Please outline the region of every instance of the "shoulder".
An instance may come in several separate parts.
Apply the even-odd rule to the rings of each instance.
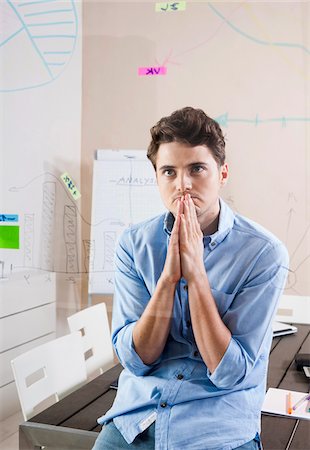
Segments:
[[[232,231],[238,234],[244,242],[245,245],[255,247],[265,253],[270,253],[275,254],[279,257],[284,260],[288,260],[288,253],[286,248],[282,241],[276,236],[271,232],[261,225],[250,219],[246,217],[236,213]]]

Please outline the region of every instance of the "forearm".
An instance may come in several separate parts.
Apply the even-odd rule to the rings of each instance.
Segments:
[[[220,316],[209,285],[208,279],[206,274],[202,274],[192,279],[188,284],[188,290],[189,304],[193,331],[198,348],[202,358],[211,373],[213,372],[221,360],[229,344],[231,337],[231,332],[224,324]]]
[[[162,277],[161,277],[158,282],[154,293],[142,315],[137,322],[133,331],[133,341],[135,350],[141,359],[145,364],[151,364],[159,358],[163,351],[169,333],[173,308],[175,288],[176,284],[170,282]]]

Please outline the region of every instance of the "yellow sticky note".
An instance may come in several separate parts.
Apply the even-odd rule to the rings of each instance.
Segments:
[[[71,178],[67,172],[66,172],[60,176],[62,177],[61,178],[64,183],[72,196],[75,200],[79,199],[81,196],[81,195]]]
[[[155,6],[155,11],[157,12],[176,11],[184,11],[186,8],[186,1],[182,1],[178,2],[164,2],[156,3]]]

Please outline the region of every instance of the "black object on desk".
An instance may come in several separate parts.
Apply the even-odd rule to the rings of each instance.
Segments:
[[[117,391],[118,387],[118,379],[114,380],[110,385],[111,390],[112,389],[116,389]]]
[[[295,361],[297,370],[302,371],[304,367],[310,367],[310,354],[308,353],[298,353],[295,358]]]

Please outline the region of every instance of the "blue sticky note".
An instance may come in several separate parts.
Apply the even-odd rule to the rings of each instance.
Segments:
[[[0,214],[0,222],[18,222],[18,215],[12,214]]]

